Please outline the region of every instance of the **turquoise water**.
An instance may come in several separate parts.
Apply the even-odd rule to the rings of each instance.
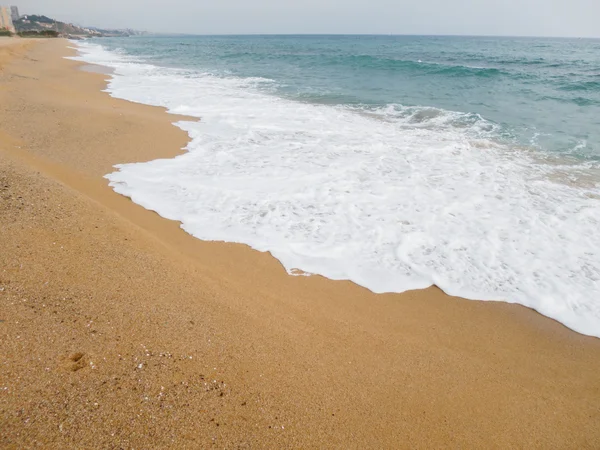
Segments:
[[[188,68],[224,77],[264,78],[262,89],[273,94],[305,102],[353,105],[368,109],[391,105],[401,113],[413,114],[405,108],[423,106],[478,115],[500,127],[495,130],[497,139],[512,140],[517,144],[553,153],[574,155],[580,158],[600,159],[600,40],[584,39],[394,36],[205,36],[199,37],[139,37],[123,39],[104,39],[97,42],[110,49],[122,49],[128,54],[158,65]],[[478,117],[461,117],[468,122]]]

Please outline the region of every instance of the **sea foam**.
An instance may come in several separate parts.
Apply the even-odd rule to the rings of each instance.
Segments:
[[[172,113],[202,118],[175,124],[191,136],[186,153],[175,158],[115,166],[119,170],[106,176],[115,191],[168,219],[180,221],[185,231],[200,239],[244,243],[260,251],[270,251],[291,274],[296,269],[338,280],[350,280],[377,293],[398,292],[436,285],[449,294],[477,300],[495,300],[523,304],[581,333],[600,337],[600,188],[597,181],[577,182],[586,176],[586,166],[545,162],[534,153],[502,145],[493,139],[495,126],[478,116],[427,108],[405,108],[397,105],[375,110],[296,102],[266,94],[255,87],[261,80],[223,77],[145,64],[94,44],[82,43],[80,60],[108,66],[115,70],[107,89],[113,97],[165,107]]]

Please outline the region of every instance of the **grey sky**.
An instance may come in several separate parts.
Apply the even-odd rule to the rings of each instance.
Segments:
[[[240,33],[344,33],[512,35],[600,37],[600,0],[303,0],[299,1],[271,0],[171,0],[163,1],[127,0],[12,0],[20,9],[22,14],[44,14],[60,20],[91,26],[123,28],[127,27],[158,32],[176,32],[202,34]]]

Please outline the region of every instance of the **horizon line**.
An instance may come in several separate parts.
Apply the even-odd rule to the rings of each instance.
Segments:
[[[470,37],[493,38],[530,38],[553,39],[582,39],[599,40],[600,36],[563,36],[541,35],[499,35],[491,34],[487,35],[483,34],[429,34],[407,33],[193,33],[171,32],[160,32],[141,30],[136,30],[132,28],[127,28],[136,31],[144,32],[146,35],[161,36],[179,36],[198,37],[203,36],[207,37],[212,36],[302,36],[382,36],[395,37],[393,36],[404,37]]]

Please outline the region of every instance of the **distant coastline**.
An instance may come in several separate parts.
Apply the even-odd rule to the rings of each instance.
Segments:
[[[18,7],[14,6],[8,7],[0,7],[0,36],[10,36],[17,35],[23,37],[62,37],[72,39],[82,39],[94,37],[126,37],[136,35],[143,35],[147,33],[131,29],[106,29],[94,27],[86,27],[64,22],[42,15],[20,15]]]

